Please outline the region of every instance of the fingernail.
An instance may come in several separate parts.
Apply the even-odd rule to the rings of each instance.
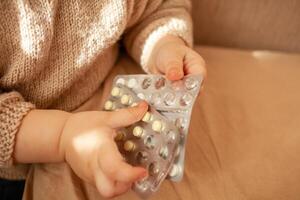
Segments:
[[[173,67],[174,68],[170,68],[168,71],[168,75],[171,80],[176,80],[182,78],[182,74],[183,75],[181,71],[177,68]]]
[[[144,101],[142,101],[138,103],[140,104],[136,105],[138,106],[136,107],[143,108],[147,106],[149,105]]]

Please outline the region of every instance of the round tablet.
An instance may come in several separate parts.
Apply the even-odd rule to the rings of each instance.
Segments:
[[[142,121],[146,122],[150,122],[152,119],[152,114],[150,112],[146,112],[143,118],[142,117]]]
[[[128,80],[127,85],[129,88],[133,88],[137,86],[137,80],[133,78],[132,78]]]
[[[121,131],[117,131],[117,135],[116,133],[115,139],[116,141],[120,141],[124,139],[125,137],[125,133]]]
[[[152,130],[156,131],[157,132],[161,132],[163,128],[163,123],[159,120],[155,120],[152,124]]]
[[[129,151],[130,152],[135,150],[136,146],[132,141],[129,140],[125,142],[124,145],[124,149],[125,151]]]
[[[176,164],[174,164],[171,169],[169,173],[169,176],[173,178],[174,177],[178,176],[180,174],[181,168],[181,167]]]
[[[118,87],[114,87],[111,92],[111,95],[114,97],[119,97],[121,94],[121,89]]]
[[[126,94],[122,96],[121,99],[121,104],[126,105],[130,105],[132,102],[132,97],[129,95]]]
[[[111,101],[109,100],[105,102],[104,109],[110,111],[110,110],[114,110],[115,108],[115,104]]]
[[[133,135],[136,137],[142,137],[144,130],[142,127],[138,126],[137,126],[135,127],[134,127],[133,131]]]

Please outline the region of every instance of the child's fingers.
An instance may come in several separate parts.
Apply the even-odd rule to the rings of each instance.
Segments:
[[[143,168],[139,167],[134,167],[130,165],[125,162],[124,161],[115,143],[111,140],[110,142],[106,142],[101,148],[99,155],[98,162],[100,167],[107,176],[117,181],[131,183],[140,179],[147,175],[147,171]]]
[[[196,52],[191,49],[188,49],[188,51],[185,56],[184,61],[184,68],[185,74],[202,74],[205,78],[207,73],[206,71],[205,62],[203,58]]]
[[[182,79],[184,75],[183,66],[183,59],[184,55],[182,51],[177,50],[177,51],[169,50],[171,51],[164,51],[162,54],[158,55],[157,62],[156,64],[161,72],[163,72],[169,80],[178,80]]]
[[[97,170],[95,173],[95,182],[97,190],[101,193],[101,195],[107,198],[110,198],[121,194],[127,191],[131,188],[132,184],[130,183],[128,183],[118,182],[106,176],[101,170]]]
[[[113,112],[109,112],[107,113],[108,117],[107,118],[107,122],[106,122],[110,127],[115,128],[124,127],[132,124],[142,119],[148,108],[148,104],[144,101],[142,101],[136,106],[124,109],[121,109]]]

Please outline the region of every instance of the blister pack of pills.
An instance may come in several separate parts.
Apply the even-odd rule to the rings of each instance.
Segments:
[[[202,81],[202,77],[198,75],[189,75],[178,81],[170,81],[161,75],[121,75],[114,78],[113,86],[109,100],[105,104],[105,110],[113,110],[134,105],[140,100],[144,100],[148,102],[150,106],[150,111],[144,117],[142,121],[135,124],[120,131],[116,138],[120,151],[125,157],[130,164],[146,167],[149,171],[149,176],[147,180],[135,184],[135,190],[143,196],[147,195],[157,190],[159,185],[166,176],[173,181],[180,181],[182,178],[184,167],[185,144],[187,136],[193,104],[199,92]],[[148,145],[152,142],[155,136],[158,145],[154,146],[151,151]],[[150,159],[143,163],[141,161],[145,157]],[[158,175],[153,176],[153,169]],[[168,134],[168,129],[170,129],[172,134]]]
[[[158,190],[159,186],[168,174],[176,156],[175,154],[177,150],[180,138],[179,137],[179,131],[177,127],[165,117],[158,113],[155,109],[150,107],[148,111],[140,121],[128,127],[123,128],[117,131],[117,135],[115,140],[121,153],[126,161],[134,166],[140,166],[148,169],[148,177],[135,183],[133,189],[142,197],[146,197]],[[110,98],[106,102],[104,106],[104,110],[111,111],[136,105],[141,99],[132,91],[123,85],[117,84],[112,89]]]

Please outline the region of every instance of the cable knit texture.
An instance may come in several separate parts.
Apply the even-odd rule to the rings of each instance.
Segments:
[[[118,54],[118,45],[119,41],[124,44],[129,54],[147,71],[147,64],[152,48],[157,40],[168,34],[174,34],[185,40],[187,44],[192,45],[192,28],[189,12],[191,3],[187,0],[145,0],[141,1],[111,0],[75,0],[71,1],[47,0],[11,0],[9,1],[0,1],[0,89],[8,92],[0,92],[0,128],[1,132],[0,147],[0,177],[15,177],[12,169],[7,175],[3,167],[12,164],[12,156],[16,133],[24,116],[33,108],[56,109],[71,111],[77,108],[87,100],[99,87],[116,61]]]

